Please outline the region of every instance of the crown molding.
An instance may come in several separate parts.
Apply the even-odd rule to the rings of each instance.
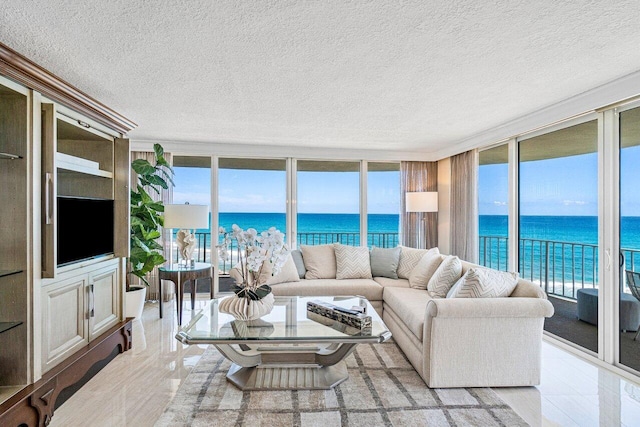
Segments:
[[[50,99],[60,103],[102,124],[124,134],[137,127],[136,123],[119,114],[32,61],[0,42],[0,74],[1,74],[38,92]]]
[[[153,143],[158,143],[162,145],[165,151],[170,152],[175,155],[202,156],[213,156],[248,158],[285,158],[329,160],[352,160],[383,161],[404,161],[408,160],[423,161],[431,161],[436,160],[431,153],[401,151],[344,149],[274,145],[245,144],[218,142],[188,142],[135,139],[130,139],[131,151],[152,151]]]

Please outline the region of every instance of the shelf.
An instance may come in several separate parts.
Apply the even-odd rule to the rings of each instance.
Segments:
[[[56,153],[56,164],[57,168],[73,172],[107,178],[113,178],[113,173],[108,171],[100,170],[97,162],[96,162],[62,153]]]
[[[15,274],[21,273],[24,270],[0,270],[0,277],[9,276]]]
[[[24,322],[0,322],[0,334],[16,327],[22,324]]]
[[[7,400],[21,390],[26,387],[26,383],[25,385],[13,386],[0,386],[0,404]]]
[[[10,160],[21,159],[22,157],[18,155],[8,153],[0,152],[0,159],[6,159]]]

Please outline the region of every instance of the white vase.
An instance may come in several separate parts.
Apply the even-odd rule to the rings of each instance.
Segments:
[[[130,290],[125,293],[125,318],[130,317],[140,320],[142,315],[146,298],[146,291],[147,289],[145,285],[144,287]]]
[[[256,320],[272,311],[274,304],[274,297],[272,293],[270,293],[260,300],[255,301],[244,297],[239,297],[235,295],[227,297],[221,300],[219,304],[219,311],[225,313],[231,314],[235,318],[239,320]]]

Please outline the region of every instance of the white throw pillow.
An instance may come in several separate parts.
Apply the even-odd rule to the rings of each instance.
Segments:
[[[422,289],[426,290],[429,281],[443,260],[437,248],[433,248],[428,250],[419,261],[409,276],[409,283],[411,288],[418,289]]]
[[[405,279],[409,279],[410,276],[415,267],[421,259],[429,250],[423,249],[419,249],[402,246],[400,246],[401,248],[400,256],[397,270],[397,274],[399,278]],[[438,250],[438,248],[431,248],[433,249]]]
[[[268,285],[275,285],[280,283],[293,282],[299,282],[300,280],[297,268],[291,254],[289,254],[286,261],[282,266],[278,274],[269,277],[266,283]],[[265,265],[263,268],[263,274],[266,270],[270,275],[272,270],[270,265]]]
[[[448,292],[460,277],[462,272],[462,264],[460,260],[457,256],[446,256],[429,281],[427,287],[427,289],[433,297],[445,298]]]
[[[369,249],[363,246],[359,247],[335,244],[334,248],[335,252],[336,264],[337,269],[336,274],[336,279],[372,279],[370,263]]]
[[[504,272],[487,268],[478,267],[476,268],[470,268],[460,281],[454,285],[455,290],[446,297],[459,298],[489,298],[508,297],[516,287],[519,274],[511,272]]]
[[[334,244],[328,244],[326,245],[301,245],[300,248],[303,255],[303,259],[306,270],[305,279],[336,279],[336,269],[337,271]]]

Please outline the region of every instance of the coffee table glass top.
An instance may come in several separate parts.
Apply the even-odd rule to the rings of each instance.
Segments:
[[[342,342],[384,342],[392,336],[384,323],[366,298],[350,296],[346,297],[314,297],[276,297],[273,311],[257,320],[245,321],[236,320],[229,314],[218,312],[218,303],[220,299],[212,299],[202,310],[197,311],[191,322],[180,330],[176,336],[178,340],[188,344],[209,343],[214,344],[258,342]],[[366,307],[366,315],[371,316],[372,324],[371,331],[363,333],[349,333],[341,331],[340,324],[329,326],[307,318],[307,301],[323,301],[341,307],[350,309],[354,306]]]

